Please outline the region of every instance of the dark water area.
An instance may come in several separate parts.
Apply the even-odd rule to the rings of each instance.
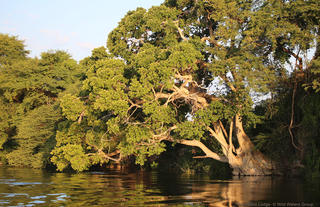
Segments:
[[[270,177],[237,177],[227,180],[218,180],[204,175],[186,176],[155,172],[142,172],[126,173],[118,171],[90,172],[76,174],[60,173],[53,173],[40,170],[16,168],[0,168],[0,206],[108,206],[112,207],[121,206],[226,206],[320,206],[320,186],[318,181],[308,182],[302,180],[290,178]]]

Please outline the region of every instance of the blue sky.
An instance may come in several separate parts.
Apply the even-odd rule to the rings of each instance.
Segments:
[[[90,55],[92,49],[101,46],[105,46],[108,34],[114,28],[121,19],[129,10],[133,10],[139,7],[149,8],[154,5],[159,5],[165,0],[1,0],[0,15],[0,33],[5,33],[16,36],[25,41],[27,49],[31,51],[30,57],[38,56],[43,52],[51,49],[55,50],[60,49],[69,52],[77,61]]]

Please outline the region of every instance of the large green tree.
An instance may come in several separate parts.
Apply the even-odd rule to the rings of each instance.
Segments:
[[[122,157],[128,155],[135,155],[137,163],[144,164],[147,156],[159,154],[165,150],[165,141],[200,147],[207,157],[229,163],[233,168],[235,174],[270,174],[272,169],[271,162],[256,150],[244,130],[244,125],[255,122],[258,118],[252,112],[252,102],[250,93],[266,91],[267,85],[272,79],[274,71],[263,63],[264,57],[256,51],[258,45],[254,43],[253,20],[254,14],[253,9],[254,5],[245,1],[166,1],[163,5],[146,10],[141,8],[128,13],[122,20],[114,31],[110,33],[108,40],[108,49],[115,58],[106,58],[96,61],[87,72],[87,78],[84,82],[84,89],[89,95],[83,106],[88,108],[82,117],[91,121],[92,114],[100,114],[95,121],[106,125],[104,134],[96,137],[98,145],[90,144],[96,152],[108,159],[118,160]],[[117,143],[120,155],[117,159],[108,155],[108,145],[102,144],[112,140]],[[73,112],[67,101],[63,112],[67,115]],[[218,90],[212,90],[215,84],[220,86]],[[73,117],[80,117],[79,113]]]
[[[245,130],[259,121],[261,117],[253,113],[253,97],[277,92],[279,86],[274,82],[286,76],[287,64],[291,65],[295,77],[309,69],[308,62],[302,60],[302,55],[307,56],[308,50],[318,47],[319,2],[315,1],[290,1],[268,0],[247,1],[231,0],[167,0],[161,5],[147,10],[140,8],[129,12],[109,35],[107,44],[110,55],[98,48],[93,55],[82,62],[87,68],[86,78],[83,83],[83,90],[80,97],[70,95],[64,96],[61,106],[66,117],[74,121],[73,128],[63,134],[64,140],[70,141],[62,143],[54,152],[53,162],[62,168],[70,164],[79,170],[86,169],[90,164],[110,160],[119,161],[127,155],[135,155],[137,163],[144,164],[148,156],[157,155],[164,151],[167,142],[177,143],[197,147],[203,151],[205,157],[228,163],[234,169],[234,174],[255,175],[264,175],[273,173],[275,166],[257,150]],[[86,160],[82,166],[78,160]],[[81,132],[81,136],[75,136],[77,131]],[[288,132],[292,133],[292,122]],[[317,58],[317,48],[313,61]]]

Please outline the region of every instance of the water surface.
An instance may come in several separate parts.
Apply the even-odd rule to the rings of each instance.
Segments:
[[[238,177],[228,180],[219,180],[204,176],[199,175],[195,176],[180,176],[166,173],[150,172],[144,172],[126,173],[118,171],[94,172],[90,172],[77,174],[59,173],[51,173],[40,170],[16,168],[0,168],[0,206],[108,206],[112,207],[119,206],[211,206],[320,206],[320,188],[318,184],[312,184],[296,179],[264,177]]]

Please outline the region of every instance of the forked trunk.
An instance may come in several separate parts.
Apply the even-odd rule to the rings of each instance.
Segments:
[[[270,175],[276,172],[271,160],[266,158],[259,150],[257,150],[243,129],[241,117],[237,115],[235,118],[235,135],[239,143],[239,147],[233,152],[229,150],[226,155],[228,159],[230,165],[233,169],[233,175]],[[228,143],[231,144],[233,143]]]
[[[204,156],[197,156],[194,158],[211,158],[221,162],[228,163],[233,170],[233,175],[249,175],[256,176],[265,175],[278,174],[278,171],[276,171],[275,164],[271,160],[267,158],[257,149],[255,147],[245,132],[243,128],[242,120],[240,116],[236,115],[230,124],[229,135],[223,125],[220,121],[213,123],[213,128],[208,126],[206,127],[209,132],[211,136],[215,138],[221,146],[223,155],[222,154],[218,154],[212,151],[207,147],[199,140],[186,140],[184,139],[176,140],[169,136],[162,137],[161,140],[165,140],[173,142],[177,142],[184,145],[192,146],[200,148],[205,154]],[[233,143],[233,138],[236,140],[239,146],[236,149]],[[177,128],[176,125],[169,130],[173,130]]]
[[[207,127],[210,133],[219,143],[222,149],[223,156],[213,152],[208,148],[204,144],[197,140],[180,140],[179,143],[186,145],[198,147],[207,155],[204,156],[198,156],[195,158],[211,158],[223,162],[228,163],[233,170],[233,175],[252,175],[256,176],[261,175],[270,175],[275,173],[275,168],[272,162],[268,159],[258,150],[255,147],[243,129],[241,117],[238,115],[236,115],[230,125],[229,135],[226,131],[221,122],[214,123],[214,129]],[[233,144],[232,137],[236,138],[239,145],[237,150]],[[233,129],[233,124],[235,126]]]

